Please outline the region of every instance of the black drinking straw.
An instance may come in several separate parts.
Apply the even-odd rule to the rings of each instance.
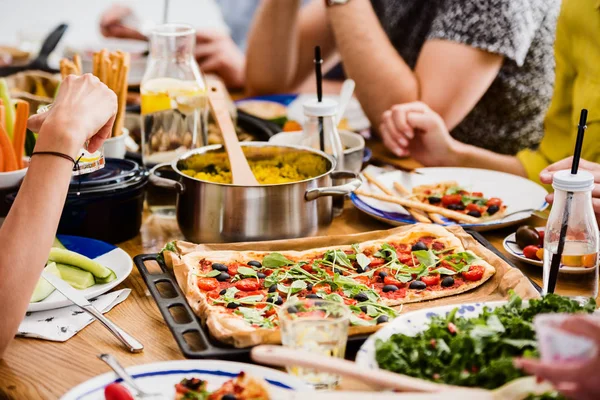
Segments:
[[[567,231],[573,192],[567,192],[567,195],[565,209],[561,223],[561,227],[558,245],[556,254],[552,257],[550,269],[550,273],[548,283],[548,293],[554,293],[558,277],[558,272],[560,267]],[[577,174],[581,155],[585,129],[587,128],[586,124],[588,112],[586,108],[581,110],[579,125],[571,171],[573,175]]]
[[[321,51],[320,46],[315,46],[315,56],[314,60],[316,77],[317,91],[317,98],[318,102],[322,102],[322,72],[321,68],[323,61],[321,57]],[[318,117],[319,133],[320,147],[321,151],[325,151],[325,142],[323,126],[323,117]]]

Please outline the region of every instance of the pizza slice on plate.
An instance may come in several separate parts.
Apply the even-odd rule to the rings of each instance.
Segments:
[[[499,198],[486,198],[482,192],[470,192],[463,188],[456,181],[448,181],[434,184],[417,186],[412,189],[412,194],[421,202],[444,208],[471,216],[471,217],[480,218],[483,222],[502,218],[505,214],[507,208]]]
[[[494,267],[470,251],[465,250],[460,240],[443,227],[432,225],[417,225],[408,231],[394,234],[384,239],[368,241],[351,245],[320,248],[302,251],[267,252],[263,251],[226,251],[192,252],[179,257],[173,253],[169,254],[177,280],[194,312],[206,323],[211,334],[219,340],[239,347],[280,342],[277,315],[277,310],[286,300],[310,298],[331,300],[346,303],[352,309],[350,335],[374,332],[382,324],[398,315],[398,306],[458,294],[480,286],[495,273]]]

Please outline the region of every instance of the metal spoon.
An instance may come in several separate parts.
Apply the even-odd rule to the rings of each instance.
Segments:
[[[103,361],[130,387],[134,390],[136,398],[145,399],[166,400],[170,399],[164,395],[160,393],[149,393],[144,391],[136,384],[134,380],[113,355],[109,354],[101,354],[97,357]]]

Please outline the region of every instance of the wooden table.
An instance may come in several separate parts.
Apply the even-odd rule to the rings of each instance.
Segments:
[[[58,398],[75,385],[110,369],[95,356],[102,353],[112,352],[126,366],[169,360],[183,359],[178,347],[135,266],[130,276],[119,288],[131,288],[132,292],[127,300],[114,308],[108,315],[118,325],[138,338],[146,346],[142,354],[129,354],[97,321],[65,343],[57,343],[40,340],[17,338],[9,345],[6,355],[0,363],[0,399],[47,399]],[[119,245],[133,257],[138,254],[158,252],[166,242],[183,237],[174,220],[158,219],[146,214],[143,226],[138,237]],[[334,220],[332,225],[322,231],[323,235],[355,233],[390,228],[388,226],[360,213],[348,203],[342,216]],[[485,235],[492,244],[502,250],[502,239],[512,231],[510,229],[497,231]],[[541,282],[541,268],[518,264],[523,271],[537,282]],[[344,379],[341,385],[342,389],[368,389],[358,382]],[[532,223],[541,224],[539,220]]]

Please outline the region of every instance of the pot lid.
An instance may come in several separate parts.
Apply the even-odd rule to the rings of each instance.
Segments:
[[[135,162],[130,160],[107,158],[105,164],[104,168],[91,173],[72,177],[69,189],[69,193],[74,193],[78,192],[82,193],[108,190],[112,190],[120,188],[125,188],[140,181],[140,179],[144,179],[148,176],[146,170],[142,168]]]

